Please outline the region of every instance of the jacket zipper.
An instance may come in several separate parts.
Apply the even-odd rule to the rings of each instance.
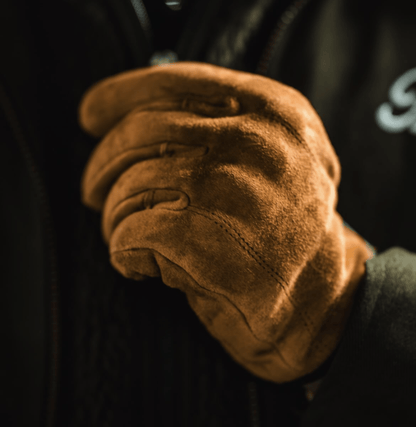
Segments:
[[[153,46],[154,34],[150,20],[145,7],[142,0],[129,0],[135,12],[137,18],[145,34],[148,44],[149,49],[152,54],[148,62],[147,66],[159,65],[177,62],[178,56],[174,51],[170,50],[159,51],[153,52]]]
[[[252,427],[260,427],[260,417],[258,399],[257,387],[255,381],[251,380],[247,384],[249,400],[249,404],[251,424]]]
[[[11,128],[21,154],[26,164],[37,198],[40,203],[42,216],[44,220],[49,257],[49,272],[50,278],[49,297],[49,313],[50,317],[49,330],[49,365],[45,368],[50,370],[46,376],[47,382],[42,417],[45,423],[45,427],[53,427],[55,423],[57,402],[60,348],[60,342],[59,329],[60,331],[59,297],[58,290],[56,236],[52,224],[51,213],[44,183],[43,182],[38,167],[30,150],[17,116],[16,111],[6,93],[2,84],[0,82],[0,105]]]
[[[149,45],[149,49],[152,50],[152,45],[154,37],[152,26],[145,7],[142,0],[130,0],[131,5],[132,5],[135,12],[136,16],[139,21],[140,25],[144,32]]]
[[[280,48],[283,40],[283,37],[286,33],[288,29],[298,15],[311,0],[297,0],[289,5],[281,16],[273,30],[268,42],[262,54],[256,69],[255,73],[265,76],[268,76],[271,59],[273,58],[273,54]]]

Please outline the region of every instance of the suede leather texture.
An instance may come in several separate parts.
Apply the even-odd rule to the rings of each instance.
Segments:
[[[332,354],[340,340],[353,305],[355,293],[365,274],[365,262],[374,256],[362,237],[343,225],[343,221],[336,209],[341,172],[339,160],[318,115],[307,99],[296,90],[270,78],[204,63],[183,61],[172,64],[134,69],[105,79],[95,84],[84,94],[79,107],[79,123],[84,131],[100,140],[88,160],[81,181],[81,201],[88,207],[102,213],[102,236],[109,248],[110,263],[124,277],[139,281],[152,277],[160,277],[166,285],[184,292],[191,307],[208,331],[237,363],[260,378],[277,383],[289,382],[314,371]]]

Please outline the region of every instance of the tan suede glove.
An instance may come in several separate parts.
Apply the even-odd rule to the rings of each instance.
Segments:
[[[166,285],[184,291],[191,307],[212,336],[216,338],[235,361],[257,376],[278,383],[294,380],[314,371],[330,356],[340,339],[353,303],[354,293],[365,272],[365,261],[373,256],[362,237],[344,226],[342,218],[336,211],[340,178],[340,164],[319,117],[307,100],[296,90],[269,78],[203,63],[179,62],[168,66],[150,67],[124,72],[93,85],[83,97],[79,112],[80,124],[87,133],[102,139],[93,151],[82,177],[82,203],[102,213],[102,233],[109,248],[111,264],[125,277],[137,280],[160,276]]]

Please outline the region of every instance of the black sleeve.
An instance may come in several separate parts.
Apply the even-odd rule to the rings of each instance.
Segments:
[[[394,247],[367,261],[366,277],[361,287],[357,291],[355,303],[344,334],[330,367],[302,420],[302,427],[357,427],[366,426],[389,427],[393,426],[412,427],[416,426],[416,254],[399,247]]]

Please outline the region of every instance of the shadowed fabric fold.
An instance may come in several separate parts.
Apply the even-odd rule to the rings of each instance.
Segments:
[[[260,378],[279,383],[291,381],[314,371],[331,355],[339,342],[352,307],[355,292],[365,274],[365,262],[374,255],[362,237],[345,226],[336,209],[341,172],[339,161],[320,119],[308,101],[297,90],[265,77],[198,62],[180,62],[163,67],[149,67],[128,71],[96,83],[85,93],[79,108],[79,123],[88,134],[102,139],[93,151],[84,171],[81,184],[81,198],[85,205],[102,213],[102,234],[109,247],[111,265],[125,277],[140,281],[147,277],[161,277],[166,285],[184,292],[191,307],[209,332],[235,361]]]

